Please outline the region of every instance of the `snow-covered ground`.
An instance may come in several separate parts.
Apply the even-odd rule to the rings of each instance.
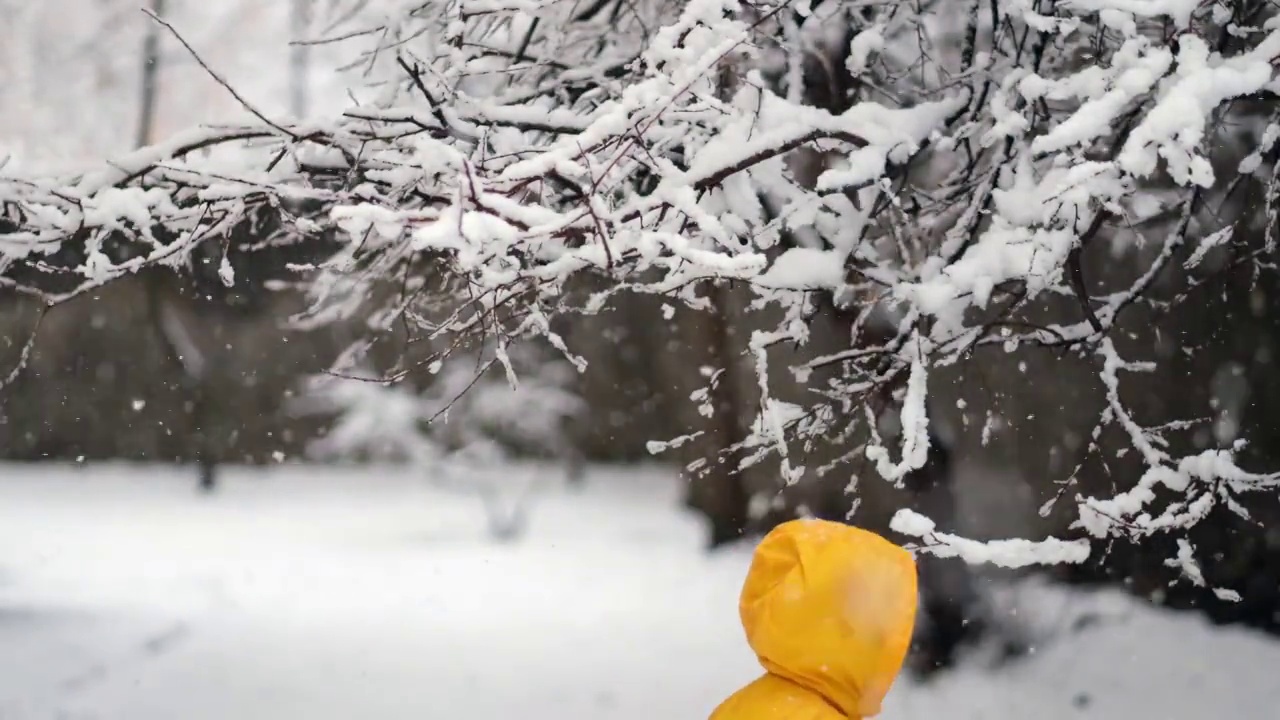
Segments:
[[[0,719],[204,720],[312,720],[533,717],[560,720],[643,720],[705,717],[716,702],[758,672],[737,625],[735,603],[749,548],[709,557],[700,551],[700,527],[679,509],[674,481],[663,470],[595,470],[582,491],[551,487],[540,495],[527,539],[503,545],[489,540],[478,499],[433,489],[402,470],[323,470],[304,468],[233,472],[219,496],[198,497],[191,480],[169,471],[112,466],[60,470],[0,466]],[[978,661],[926,685],[902,681],[882,716],[890,720],[1028,718],[1110,720],[1269,716],[1280,703],[1274,668],[1280,664],[1280,644],[1244,631],[1213,628],[1191,616],[1160,613],[1111,594],[1087,595],[1023,584],[1004,592],[1004,600],[1038,641],[1032,656],[994,669]],[[504,472],[514,482],[536,469]]]

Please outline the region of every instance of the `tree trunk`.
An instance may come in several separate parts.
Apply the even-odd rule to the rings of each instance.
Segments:
[[[310,46],[305,44],[311,23],[312,0],[292,0],[290,22],[291,26],[292,44],[290,48],[290,110],[295,120],[303,120],[309,109]]]
[[[153,142],[156,111],[159,89],[158,82],[161,59],[160,54],[160,25],[151,21],[143,41],[140,106],[135,141],[136,147],[143,147]],[[150,9],[155,16],[162,18],[165,13],[165,0],[151,0]]]
[[[744,408],[737,384],[736,359],[732,351],[729,311],[729,294],[724,286],[716,284],[708,291],[713,308],[705,316],[704,332],[698,333],[708,344],[709,365],[720,374],[712,381],[708,400],[712,408],[712,414],[705,429],[705,442],[700,444],[707,454],[705,466],[688,481],[688,505],[706,516],[710,525],[709,547],[713,549],[741,538],[748,528],[749,494],[738,469],[739,461],[738,454],[723,451],[745,439],[741,421]]]

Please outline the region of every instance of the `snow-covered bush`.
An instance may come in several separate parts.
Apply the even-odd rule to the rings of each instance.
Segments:
[[[499,458],[526,456],[563,460],[577,471],[577,447],[573,437],[575,423],[580,422],[585,409],[582,400],[574,391],[576,372],[568,362],[550,357],[531,343],[508,347],[507,360],[514,372],[508,376],[503,365],[493,356],[482,362],[468,356],[443,362],[420,398],[421,406],[428,417],[438,419],[429,426],[436,441],[448,451],[473,455],[498,453]]]
[[[317,459],[407,463],[425,466],[437,460],[442,453],[438,443],[433,438],[428,423],[430,419],[421,397],[408,385],[391,385],[381,380],[381,375],[369,371],[342,376],[319,375],[309,379],[302,393],[292,405],[298,413],[329,416],[333,419],[324,435],[312,444],[308,451]]]
[[[509,539],[520,532],[537,486],[530,478],[512,477],[511,462],[530,457],[564,463],[570,481],[581,479],[582,459],[573,438],[574,424],[580,421],[584,405],[573,389],[574,368],[528,343],[510,347],[506,358],[517,375],[508,376],[495,357],[478,354],[456,354],[430,368],[429,378],[420,390],[410,382],[388,383],[384,374],[367,371],[343,375],[322,375],[310,378],[293,406],[300,413],[325,415],[332,419],[328,431],[309,448],[317,459],[367,460],[409,464],[419,468],[428,482],[482,498],[494,536]]]
[[[1145,425],[1126,407],[1125,381],[1160,360],[1154,350],[1128,346],[1114,329],[1134,307],[1165,309],[1188,302],[1225,267],[1272,272],[1280,128],[1273,63],[1280,54],[1280,20],[1264,0],[923,0],[919,2],[675,0],[334,0],[330,40],[351,44],[352,104],[341,116],[289,126],[254,109],[243,126],[197,128],[73,178],[3,177],[3,261],[21,286],[53,303],[150,263],[180,264],[200,243],[220,241],[254,208],[269,206],[288,220],[273,244],[297,242],[337,228],[349,242],[312,271],[310,325],[367,315],[375,332],[401,323],[423,340],[480,335],[496,345],[495,361],[514,374],[506,349],[527,336],[542,336],[577,364],[552,324],[565,313],[597,313],[618,293],[650,293],[703,309],[712,283],[747,284],[757,310],[772,309],[780,320],[749,343],[759,376],[760,416],[744,444],[751,462],[774,461],[785,484],[805,476],[804,448],[844,443],[843,458],[866,458],[887,481],[898,483],[927,458],[931,372],[972,362],[978,353],[1033,346],[1092,359],[1107,398],[1096,427],[1120,429],[1148,468],[1138,481],[1108,497],[1078,497],[1079,529],[1092,538],[1141,537],[1189,527],[1218,505],[1242,512],[1240,496],[1276,488],[1277,475],[1238,467],[1231,442],[1185,457],[1169,451],[1168,437],[1186,425]],[[926,549],[1007,564],[1083,561],[1090,553],[1089,540],[976,544],[934,531],[926,519],[902,514],[895,527],[926,538]],[[775,350],[809,343],[812,318],[827,303],[852,313],[847,349],[785,369],[813,391],[802,404],[772,395]],[[1105,289],[1085,276],[1081,257],[1110,251],[1137,269]],[[899,407],[900,443],[891,449],[874,432],[887,403]],[[608,279],[607,289],[576,302],[572,281],[588,274]],[[867,320],[879,312],[893,319],[888,341],[863,337]],[[37,289],[48,273],[79,280],[50,292]],[[1260,212],[1237,212],[1241,196],[1263,198]]]
[[[551,458],[576,463],[576,447],[571,435],[584,410],[582,400],[574,393],[574,368],[528,344],[510,347],[506,357],[514,372],[508,376],[496,358],[464,354],[451,355],[447,362],[436,362],[421,390],[409,382],[392,383],[384,380],[385,373],[365,372],[311,377],[294,406],[301,412],[333,415],[331,428],[312,446],[313,453],[322,458],[349,458],[425,464],[455,454],[498,465],[517,457]]]

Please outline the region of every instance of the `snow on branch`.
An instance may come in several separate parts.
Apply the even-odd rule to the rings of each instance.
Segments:
[[[970,564],[991,564],[1008,568],[1085,562],[1090,557],[1090,546],[1087,540],[1066,541],[1054,538],[1037,541],[1021,539],[1000,540],[980,542],[937,531],[933,521],[911,510],[903,509],[897,512],[891,522],[891,530],[923,540],[914,549],[943,558],[959,558]]]

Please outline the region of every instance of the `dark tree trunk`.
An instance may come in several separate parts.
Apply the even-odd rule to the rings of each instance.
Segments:
[[[749,494],[739,471],[737,454],[723,451],[741,442],[744,436],[741,420],[743,405],[736,383],[735,358],[732,354],[728,291],[720,285],[713,285],[709,292],[713,308],[707,315],[705,340],[709,345],[710,364],[719,374],[711,383],[709,399],[713,412],[705,431],[708,437],[704,446],[715,455],[706,457],[706,465],[689,479],[688,504],[706,517],[709,523],[709,548],[714,549],[742,538],[748,527]]]
[[[204,458],[199,463],[199,483],[198,487],[201,492],[207,493],[211,493],[217,488],[217,464],[210,459]]]
[[[961,560],[954,558],[943,559],[922,554],[918,559],[921,600],[921,623],[914,643],[912,665],[917,674],[926,676],[955,665],[960,649],[981,638],[987,627],[983,603],[972,569]],[[954,482],[955,478],[951,452],[934,433],[930,432],[930,447],[928,459],[923,467],[906,478],[906,487],[913,497],[911,505],[943,524],[953,524],[957,516]]]
[[[198,468],[198,489],[206,493],[212,493],[217,487],[217,460],[212,441],[211,421],[206,383],[207,362],[178,317],[163,297],[162,277],[153,269],[146,279],[149,313],[156,333],[177,373],[182,379],[177,389],[181,393],[182,405],[188,415],[190,434],[190,453],[185,460],[195,462]]]

